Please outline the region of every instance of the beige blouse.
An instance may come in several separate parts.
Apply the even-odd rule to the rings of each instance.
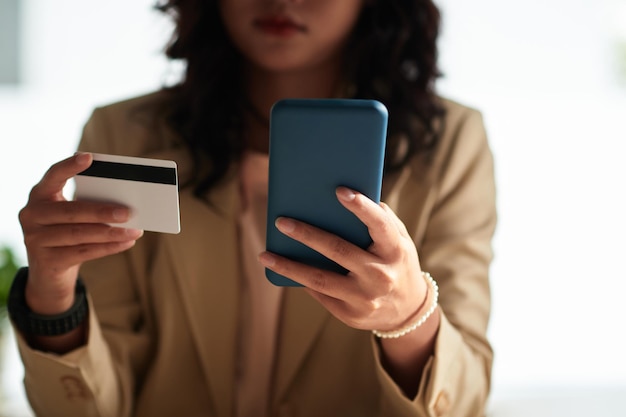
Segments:
[[[240,313],[236,400],[235,408],[237,417],[263,417],[267,415],[268,405],[272,383],[272,373],[276,340],[279,328],[279,314],[283,289],[275,286],[266,279],[264,269],[257,260],[257,255],[265,249],[265,236],[268,172],[269,160],[267,154],[249,153],[244,156],[240,170],[240,187],[242,195],[242,205],[239,217],[239,242],[242,267],[242,309]]]

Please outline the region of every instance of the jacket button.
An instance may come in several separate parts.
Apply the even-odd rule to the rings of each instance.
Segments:
[[[450,400],[448,395],[445,391],[441,391],[437,396],[436,400],[434,404],[434,411],[437,417],[444,416],[449,411],[450,407]]]
[[[83,381],[76,377],[71,375],[65,375],[60,378],[60,382],[64,389],[68,400],[79,399],[85,399],[85,400],[90,398],[89,391]]]

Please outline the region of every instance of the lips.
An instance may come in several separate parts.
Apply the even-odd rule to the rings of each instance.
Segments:
[[[255,27],[267,34],[282,37],[288,37],[300,33],[306,32],[306,27],[298,23],[292,19],[286,16],[269,16],[257,19],[254,22]]]

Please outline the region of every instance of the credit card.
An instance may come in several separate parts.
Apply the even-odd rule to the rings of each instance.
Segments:
[[[93,153],[93,162],[91,166],[74,177],[75,183],[75,199],[118,203],[129,207],[132,212],[130,220],[124,223],[115,223],[114,226],[140,229],[150,231],[176,234],[180,232],[180,221],[177,166],[175,161],[103,154]]]

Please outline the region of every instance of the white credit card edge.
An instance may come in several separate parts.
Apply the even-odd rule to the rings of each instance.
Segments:
[[[177,169],[177,165],[175,161],[171,160],[157,159],[138,157],[125,156],[105,154],[95,153],[90,153],[93,155],[93,159],[99,161],[124,163],[136,165],[165,167]]]

